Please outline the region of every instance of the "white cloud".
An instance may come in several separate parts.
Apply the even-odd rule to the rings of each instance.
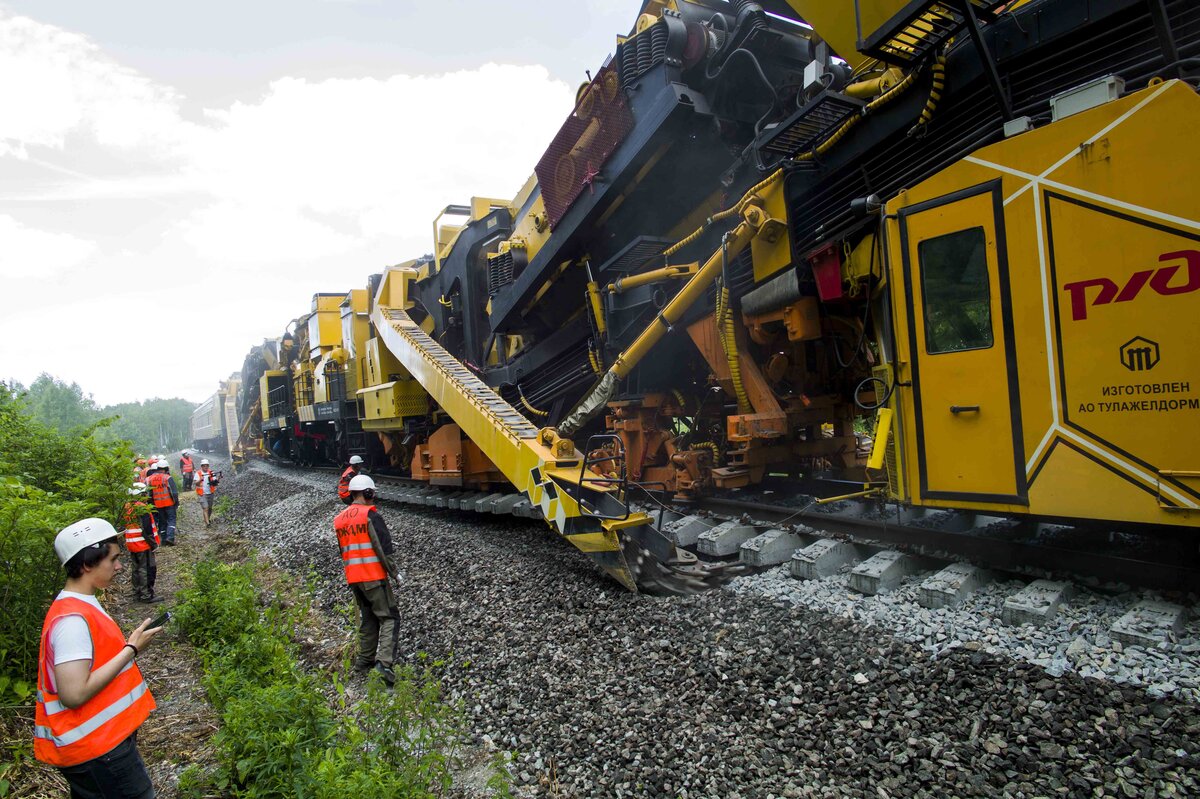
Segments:
[[[93,243],[65,233],[55,233],[27,227],[11,216],[0,214],[0,278],[48,279],[83,263],[96,253],[98,247]]]
[[[116,62],[87,38],[27,19],[0,15],[0,74],[22,77],[0,82],[0,275],[19,292],[31,288],[34,276],[60,275],[79,266],[73,291],[86,298],[79,313],[91,314],[86,343],[74,337],[36,351],[11,345],[37,320],[17,314],[0,319],[0,362],[25,381],[44,370],[81,383],[103,403],[158,396],[204,397],[197,384],[214,385],[239,366],[247,348],[306,311],[312,293],[362,287],[372,271],[432,251],[430,223],[440,208],[476,196],[509,198],[521,187],[572,105],[573,89],[538,66],[485,65],[452,73],[312,81],[285,77],[260,87],[260,99],[215,109],[182,111],[187,101],[178,92]],[[130,342],[128,320],[149,313],[187,342],[205,320],[204,346],[145,381],[126,381],[102,354],[118,352]],[[33,220],[53,219],[55,232],[39,230]]]
[[[273,81],[262,101],[208,112],[215,127],[195,139],[187,172],[192,184],[205,186],[222,204],[201,213],[209,223],[188,222],[204,229],[206,248],[220,247],[243,238],[220,233],[211,223],[222,218],[233,223],[231,234],[242,216],[261,217],[273,232],[287,228],[331,246],[335,240],[330,228],[302,219],[306,211],[336,219],[360,236],[423,234],[439,207],[477,195],[510,196],[520,187],[548,140],[571,107],[572,91],[563,83],[551,80],[545,68],[492,65],[442,75],[328,80],[315,83],[297,79]],[[320,245],[319,255],[332,250]]]
[[[84,37],[23,17],[0,17],[0,73],[9,78],[0,82],[0,153],[23,157],[30,145],[63,149],[70,133],[86,133],[101,145],[163,155],[172,153],[189,126],[178,116],[179,95],[169,88],[157,85],[143,76],[114,62]]]

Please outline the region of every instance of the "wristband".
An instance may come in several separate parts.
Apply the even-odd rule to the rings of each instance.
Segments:
[[[125,643],[124,646],[130,648],[134,651],[134,656],[135,658],[140,654],[137,647],[131,643]]]

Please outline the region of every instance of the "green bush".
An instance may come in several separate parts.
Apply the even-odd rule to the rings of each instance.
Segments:
[[[219,651],[232,645],[245,633],[260,625],[257,593],[253,581],[253,568],[251,564],[229,565],[214,561],[203,561],[196,564],[184,577],[184,588],[179,591],[174,623],[202,651]]]
[[[444,701],[439,680],[431,667],[399,669],[393,690],[372,674],[364,698],[353,702],[338,670],[312,677],[301,668],[294,643],[308,607],[303,603],[287,605],[277,599],[263,603],[258,600],[252,567],[205,561],[193,567],[179,596],[175,623],[200,650],[205,672],[203,680],[209,698],[220,712],[223,726],[215,738],[218,765],[211,774],[189,770],[179,784],[183,795],[202,796],[211,789],[252,798],[336,799],[354,795],[383,799],[444,796],[450,787],[464,728],[462,709]],[[498,769],[489,783],[498,796],[507,796],[511,779],[506,770]]]
[[[132,475],[132,455],[126,442],[99,442],[95,436],[98,426],[63,434],[29,417],[23,402],[6,384],[0,383],[0,606],[6,611],[0,615],[0,704],[28,701],[32,694],[43,618],[48,606],[66,579],[53,550],[53,538],[62,527],[87,516],[98,516],[118,525]]]
[[[314,796],[315,765],[320,762],[335,728],[331,712],[324,698],[309,677],[293,675],[276,683],[248,690],[241,696],[230,701],[222,714],[223,725],[214,740],[221,768],[216,786],[229,789],[237,796],[259,799]]]

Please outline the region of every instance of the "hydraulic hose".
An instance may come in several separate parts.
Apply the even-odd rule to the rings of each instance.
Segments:
[[[714,223],[742,213],[744,209],[757,194],[783,177],[783,170],[779,169],[757,184],[749,189],[736,204],[709,217],[702,226],[698,228],[686,237],[664,251],[663,257],[667,259],[700,237],[708,227]]]
[[[568,438],[601,410],[616,392],[619,381],[628,375],[641,360],[703,294],[721,272],[724,254],[736,255],[746,247],[757,233],[761,214],[748,214],[746,218],[727,234],[721,250],[712,254],[700,269],[666,305],[630,346],[618,356],[593,388],[563,420],[557,428],[558,436]],[[738,205],[748,204],[753,195],[747,195]]]
[[[713,454],[713,466],[715,467],[720,465],[720,451],[718,447],[714,442],[708,441],[697,442],[690,445],[690,449],[695,450],[702,449],[709,449]]]
[[[823,155],[843,138],[863,119],[880,108],[896,100],[912,86],[916,79],[917,71],[913,70],[892,88],[863,107],[861,113],[850,117],[832,134],[811,151],[797,155],[791,160],[796,161],[811,161]]]
[[[941,98],[945,83],[945,68],[946,58],[943,53],[937,57],[932,66],[932,82],[928,98],[918,120],[908,132],[909,136],[923,136]]]
[[[716,324],[719,338],[729,369],[740,414],[749,413],[751,407],[743,383],[737,349],[733,316],[730,307],[730,297],[728,288],[723,284],[717,294]]]

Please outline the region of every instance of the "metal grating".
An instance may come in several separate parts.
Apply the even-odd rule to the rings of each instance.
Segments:
[[[590,188],[603,165],[632,128],[633,120],[615,68],[611,64],[601,69],[594,81],[581,93],[575,109],[562,126],[535,169],[550,226],[554,228],[585,188]]]
[[[489,296],[493,297],[503,288],[511,284],[514,279],[514,258],[511,250],[506,252],[488,256],[487,261],[488,290]]]
[[[826,89],[770,132],[760,146],[760,150],[784,157],[790,157],[813,149],[849,117],[860,112],[864,105],[863,101]]]
[[[622,275],[639,272],[650,261],[660,256],[666,248],[672,244],[670,240],[647,236],[639,236],[601,266],[596,275],[602,275],[612,272]]]
[[[860,29],[861,52],[888,63],[904,66],[913,64],[941,46],[959,31],[967,22],[965,11],[968,1],[979,21],[992,20],[991,11],[1004,0],[951,0],[947,2],[916,0],[903,8],[880,28],[864,38]]]
[[[891,198],[901,187],[914,185],[980,147],[1000,139],[1003,119],[982,79],[953,97],[954,113],[941,113],[925,138],[911,137],[901,128],[848,163],[840,166],[806,192],[789,194],[792,235],[800,248],[819,243],[827,233],[854,222],[850,200],[872,193]],[[1048,96],[1108,73],[1123,75],[1129,86],[1142,86],[1166,66],[1146,8],[1139,5],[1107,19],[1101,25],[1080,28],[1020,58],[1001,61],[1002,74],[1011,91],[1014,114],[1032,114],[1045,111]],[[1191,0],[1174,0],[1166,5],[1181,55],[1200,54],[1200,7]],[[1002,42],[992,44],[999,54],[1008,49]],[[853,152],[855,145],[845,141],[842,146]]]

